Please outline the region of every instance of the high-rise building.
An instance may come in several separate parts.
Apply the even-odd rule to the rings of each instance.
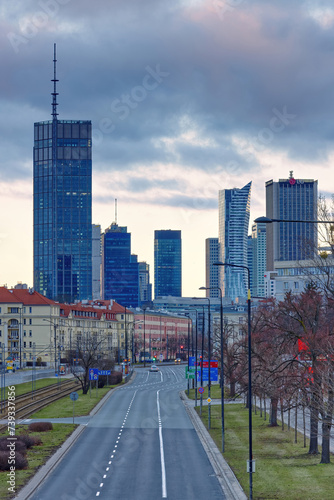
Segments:
[[[263,223],[252,224],[252,233],[251,238],[252,248],[252,269],[251,292],[252,296],[263,297],[265,296],[265,289],[264,276],[266,273],[266,236],[267,224]]]
[[[152,302],[152,286],[150,282],[150,265],[145,262],[139,262],[139,285],[140,301],[140,305],[146,304]]]
[[[206,290],[206,297],[211,298],[219,298],[220,296],[219,290],[213,289],[219,287],[218,277],[219,273],[219,266],[216,266],[213,264],[219,261],[219,249],[218,238],[207,238],[205,241],[206,275],[206,288],[211,288]]]
[[[219,243],[220,261],[227,263],[247,267],[248,235],[248,231],[250,212],[251,182],[250,182],[242,188],[225,189],[219,191]],[[233,302],[239,297],[247,297],[248,282],[247,269],[240,268],[219,266],[219,280],[220,286],[223,291],[223,296],[230,298]]]
[[[154,286],[155,298],[162,296],[171,296],[182,297],[182,265],[181,242],[181,230],[155,230],[154,249]]]
[[[34,286],[35,290],[51,299],[63,302],[73,302],[77,300],[91,299],[92,295],[92,140],[91,121],[79,120],[59,120],[57,111],[56,70],[56,50],[54,46],[54,81],[52,108],[52,120],[34,123],[33,174],[34,178],[33,197],[34,221]]]
[[[116,223],[112,223],[105,231],[102,235],[102,299],[107,300],[112,299],[123,306],[128,307],[139,307],[139,267],[136,255],[131,255],[131,233],[127,233],[127,227],[118,226]]]
[[[318,196],[317,187],[317,181],[309,179],[295,179],[291,171],[288,179],[280,179],[277,183],[272,180],[266,182],[266,216],[272,219],[297,220],[317,220],[317,200]],[[275,261],[295,261],[313,258],[317,252],[317,230],[316,225],[299,222],[281,223],[275,222],[267,226],[267,270],[275,270]]]
[[[101,226],[93,223],[92,228],[92,294],[93,300],[101,299],[101,269],[102,259],[101,236]]]

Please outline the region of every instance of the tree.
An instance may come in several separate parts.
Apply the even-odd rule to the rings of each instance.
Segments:
[[[90,370],[94,368],[107,369],[107,364],[110,369],[113,365],[112,361],[107,362],[102,355],[104,349],[106,345],[106,341],[105,337],[99,337],[96,335],[90,335],[89,333],[83,337],[78,336],[75,343],[76,356],[79,360],[79,364],[75,366],[71,366],[71,370],[74,376],[80,383],[82,388],[83,394],[87,394],[90,383],[89,376]]]

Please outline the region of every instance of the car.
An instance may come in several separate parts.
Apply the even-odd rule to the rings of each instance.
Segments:
[[[158,372],[159,370],[159,369],[156,365],[152,364],[154,365],[151,365],[150,370],[152,372]]]
[[[181,359],[180,358],[176,358],[178,359],[175,359],[175,363],[181,364],[179,363],[181,363]]]

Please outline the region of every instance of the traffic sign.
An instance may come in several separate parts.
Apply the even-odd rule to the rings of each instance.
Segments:
[[[210,403],[211,403],[212,399],[211,401],[211,398],[207,398],[207,402]]]
[[[89,370],[89,380],[98,380],[99,374],[99,370],[96,368],[92,368],[90,369]]]
[[[111,370],[98,370],[98,375],[102,375],[101,376],[105,375],[109,376],[107,375],[111,375]]]
[[[210,381],[213,382],[217,382],[218,380],[218,368],[211,368],[210,373]],[[208,366],[207,368],[203,368],[203,373],[202,380],[204,381],[208,381],[209,377],[209,371]],[[201,380],[201,370],[198,370],[197,375],[197,381],[200,382]]]
[[[78,393],[74,391],[75,392],[71,392],[70,394],[70,398],[72,401],[76,401],[79,397]]]
[[[202,394],[203,394],[205,389],[203,387],[199,387],[198,390],[199,393]]]

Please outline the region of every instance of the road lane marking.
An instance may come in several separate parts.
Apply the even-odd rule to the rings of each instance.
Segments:
[[[160,452],[161,460],[162,485],[162,498],[167,498],[166,476],[164,450],[162,432],[162,427],[160,411],[160,407],[159,394],[160,390],[158,390],[157,393],[157,410],[158,412],[159,430]]]

